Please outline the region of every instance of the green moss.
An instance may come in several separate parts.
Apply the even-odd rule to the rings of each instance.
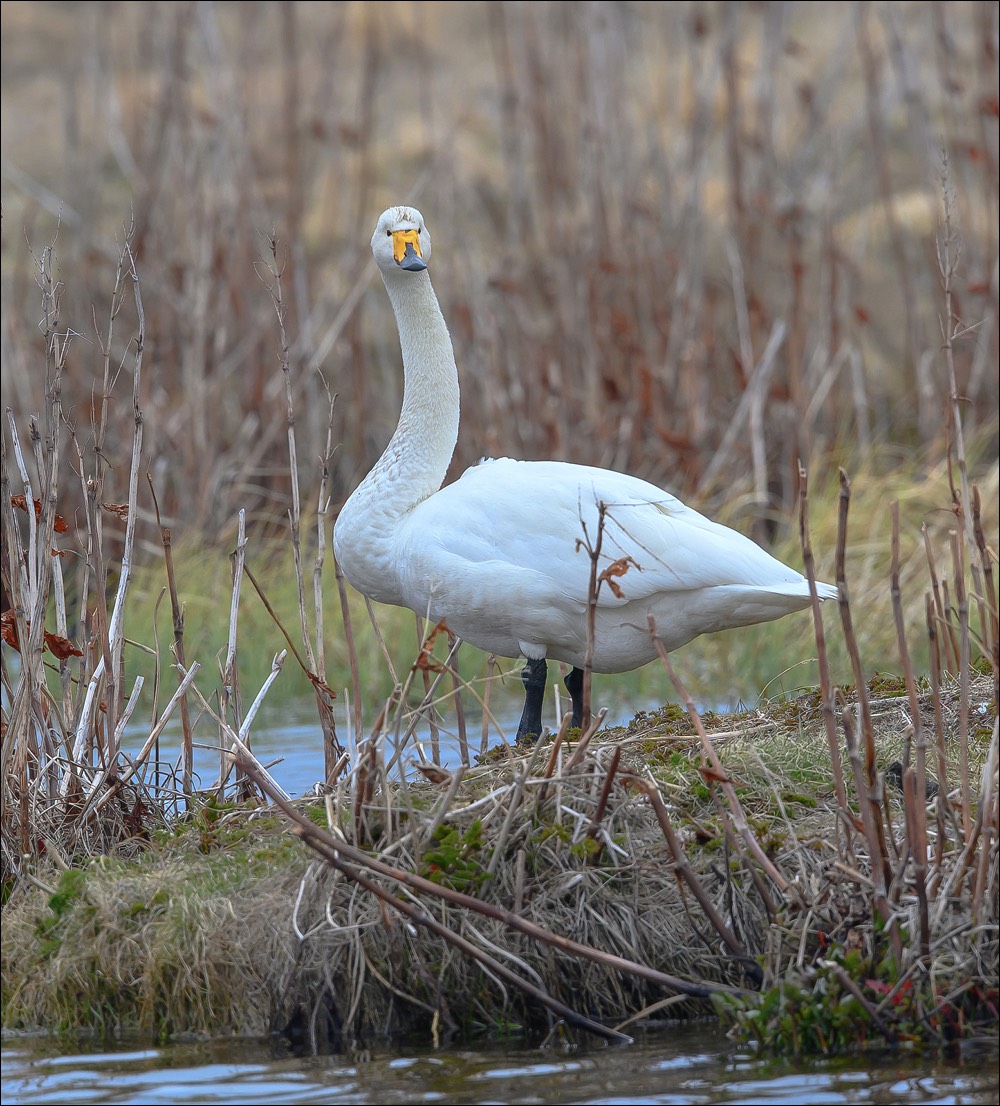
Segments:
[[[782,792],[782,801],[787,805],[793,804],[807,807],[810,809],[815,809],[819,806],[817,798],[813,795],[789,791],[786,790]]]
[[[56,925],[81,896],[86,883],[86,873],[79,869],[70,869],[62,873],[56,891],[49,899],[49,907],[54,916],[54,921]]]
[[[465,831],[460,831],[457,827],[446,825],[439,826],[432,837],[431,846],[423,854],[420,874],[431,881],[463,892],[472,893],[487,879],[487,872],[483,862],[483,848],[484,842],[481,822],[475,819]]]

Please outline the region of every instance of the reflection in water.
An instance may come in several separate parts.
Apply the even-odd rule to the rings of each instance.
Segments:
[[[3,1051],[2,1102],[7,1103],[258,1103],[689,1103],[996,1103],[999,1095],[995,1052],[975,1051],[948,1062],[905,1056],[805,1062],[762,1061],[736,1052],[713,1026],[679,1026],[647,1036],[631,1046],[586,1045],[571,1050],[495,1046],[437,1051],[403,1046],[374,1047],[363,1063],[340,1057],[294,1058],[272,1040],[227,1040],[173,1045],[158,1049],[70,1050],[69,1046],[36,1039],[8,1039]]]
[[[262,710],[256,719],[252,734],[252,750],[278,783],[292,797],[300,796],[310,791],[323,778],[324,764],[322,736],[314,705],[306,701]],[[195,741],[194,762],[196,789],[211,787],[218,779],[220,754],[202,735]],[[181,732],[179,722],[175,720],[162,734],[159,749],[159,765],[161,773],[178,778],[180,773]],[[420,741],[427,759],[431,759],[430,733],[426,726],[421,726],[405,745],[403,753],[404,766],[410,777],[414,774],[411,765],[420,761],[415,742]],[[444,727],[439,732],[440,764],[453,769],[461,762],[458,738]],[[136,752],[148,732],[135,729],[136,740],[130,743],[131,731],[126,731],[125,752]],[[469,734],[470,754],[473,764],[479,752],[481,739],[478,731]],[[500,719],[506,733],[516,733],[518,717]],[[387,760],[392,759],[394,750],[389,739],[386,750]],[[497,745],[501,740],[493,733],[489,747]]]

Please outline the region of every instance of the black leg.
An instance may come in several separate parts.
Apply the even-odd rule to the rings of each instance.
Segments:
[[[583,670],[574,666],[565,678],[565,685],[571,697],[572,703],[572,710],[571,727],[581,728],[583,723]]]
[[[536,738],[541,732],[541,716],[544,700],[547,672],[547,662],[543,659],[528,659],[522,673],[522,678],[525,688],[525,699],[516,739],[518,743]]]

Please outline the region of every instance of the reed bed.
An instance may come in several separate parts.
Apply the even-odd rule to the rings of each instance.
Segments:
[[[131,248],[142,272],[147,366],[144,455],[164,523],[179,537],[232,536],[241,509],[251,532],[282,525],[293,490],[286,445],[287,388],[296,402],[298,480],[310,488],[333,421],[327,492],[334,513],[379,454],[399,413],[397,345],[367,247],[376,214],[392,202],[415,201],[435,232],[434,281],[453,334],[465,397],[455,473],[487,455],[558,458],[605,465],[657,481],[769,541],[795,516],[799,459],[814,473],[826,455],[857,473],[868,457],[914,458],[916,472],[941,458],[940,358],[942,305],[936,252],[944,179],[963,253],[953,284],[954,316],[966,322],[953,351],[967,434],[995,454],[997,405],[997,144],[996,5],[975,3],[809,5],[554,3],[265,5],[153,4],[5,5],[4,254],[4,394],[18,412],[43,411],[35,266],[22,243],[40,253],[56,234],[65,272],[63,322],[82,338],[71,345],[74,364],[96,351],[92,306],[103,304],[130,211],[136,212]],[[253,275],[272,233],[283,243],[288,381],[277,374],[273,311]],[[64,409],[85,422],[93,404],[89,366],[63,379]],[[138,554],[160,556],[151,490],[140,480]],[[131,441],[133,414],[127,401],[104,405],[105,437]],[[125,470],[103,472],[109,502],[127,499]],[[111,336],[112,365],[130,360],[122,330]],[[419,96],[398,51],[418,60]],[[72,482],[72,453],[61,457],[63,487]],[[37,54],[62,60],[58,82]]]
[[[423,627],[423,644],[368,731],[363,730],[358,662],[342,736],[323,669],[324,510],[318,509],[312,573],[303,552],[302,497],[293,497],[287,529],[298,579],[299,626],[273,625],[283,647],[253,699],[240,680],[239,598],[245,588],[272,609],[248,562],[243,518],[232,557],[231,636],[214,680],[185,657],[182,585],[174,576],[169,528],[160,527],[165,587],[175,629],[147,736],[135,753],[122,740],[143,686],[121,682],[144,421],[136,401],[128,503],[104,505],[98,479],[88,478],[87,559],[96,579],[118,579],[104,611],[85,575],[84,609],[92,609],[93,645],[84,652],[63,633],[44,631],[49,611],[66,630],[67,590],[60,557],[59,399],[65,349],[47,254],[38,265],[48,322],[46,420],[9,425],[19,492],[4,482],[5,690],[9,696],[3,752],[4,1016],[6,1025],[142,1030],[161,1037],[180,1032],[283,1032],[298,1048],[356,1050],[381,1034],[419,1032],[437,1041],[468,1034],[590,1032],[614,1041],[673,1017],[718,1012],[738,1035],[773,1049],[837,1051],[869,1044],[943,1047],[961,1038],[995,1036],[997,1008],[998,779],[996,558],[958,429],[950,437],[954,528],[944,535],[901,533],[894,502],[888,589],[897,632],[898,676],[867,673],[858,646],[847,561],[852,486],[842,471],[835,560],[841,635],[855,671],[852,686],[832,679],[827,656],[830,631],[816,603],[813,616],[821,686],[811,696],[704,721],[666,653],[660,661],[683,706],[637,717],[627,730],[605,731],[599,710],[582,733],[545,734],[530,751],[490,743],[490,686],[465,683],[455,669],[456,642],[440,627]],[[325,741],[324,782],[313,799],[291,801],[252,752],[255,715],[287,662],[308,675]],[[925,629],[932,665],[919,679],[913,668],[899,567],[915,541],[926,562]],[[141,392],[144,346],[141,282],[128,241],[119,255],[107,331],[134,305],[132,395]],[[217,782],[196,787],[191,768],[193,715],[212,718],[220,758]],[[181,759],[164,774],[155,752],[158,735],[177,711],[186,737]],[[807,575],[814,574],[807,473],[798,472],[800,537]],[[125,525],[122,558],[111,574],[99,507]],[[286,315],[275,245],[266,276],[283,351]],[[437,727],[454,725],[460,763],[442,767]],[[339,580],[342,639],[354,659],[354,628],[346,589]],[[316,859],[296,855],[276,813]],[[289,417],[288,456],[296,456],[296,419]],[[417,738],[417,723],[431,717],[430,737]]]
[[[222,8],[155,5],[148,24],[129,6],[83,6],[112,45],[139,32],[160,127],[158,143],[126,112],[116,151],[145,191],[109,257],[101,212],[64,213],[59,238],[5,263],[4,424],[2,468],[3,756],[0,768],[5,1026],[185,1033],[281,1031],[303,1048],[362,1048],[377,1035],[590,1032],[613,1040],[674,1017],[715,1011],[744,1039],[787,1052],[996,1038],[998,994],[998,696],[995,285],[975,291],[995,264],[996,182],[988,135],[964,133],[990,117],[995,66],[981,67],[977,32],[995,30],[995,6],[967,5],[921,5],[937,37],[914,40],[896,8],[853,7],[794,109],[745,75],[793,66],[791,8],[589,5],[571,21],[561,5],[478,5],[461,19],[487,18],[500,90],[496,149],[472,158],[435,199],[456,212],[455,233],[493,232],[496,270],[450,243],[444,299],[466,381],[478,380],[457,462],[484,447],[610,464],[714,498],[724,484],[762,540],[796,514],[806,573],[839,583],[837,615],[812,610],[819,689],[730,718],[702,717],[667,654],[661,668],[682,703],[606,731],[599,709],[579,735],[561,725],[528,750],[499,741],[492,682],[462,680],[446,628],[422,626],[413,664],[400,669],[372,608],[364,610],[394,690],[373,706],[357,645],[359,609],[328,556],[328,523],[395,417],[388,339],[365,329],[367,210],[380,187],[379,146],[364,143],[335,166],[300,115],[310,6],[280,5],[282,59],[265,71],[284,144],[257,148],[234,122],[261,100],[224,62],[230,31]],[[947,471],[946,526],[912,527],[890,503],[881,582],[850,555],[877,542],[852,530],[852,461],[864,469],[887,441]],[[325,747],[318,793],[292,802],[252,751],[257,714],[291,665],[308,681]],[[213,666],[190,654],[173,543],[177,530],[224,536],[231,553],[228,642]],[[776,204],[784,179],[852,148],[851,120],[825,153],[820,119],[837,104],[844,60],[857,68],[875,197],[822,188],[816,211]],[[387,124],[377,32],[390,9],[333,6],[327,44],[360,34],[362,131]],[[910,95],[908,183],[941,206],[930,230],[904,219],[883,84],[891,75]],[[282,532],[295,571],[296,617],[279,616],[254,561],[255,542]],[[841,460],[836,515],[816,552],[808,463],[819,450]],[[130,619],[136,563],[160,562],[169,641]],[[625,108],[639,79],[666,126],[678,101],[689,105],[678,151]],[[311,244],[320,179],[334,180],[350,242]],[[651,29],[698,61],[661,72],[642,50],[631,67],[610,64]],[[845,227],[872,201],[888,251],[852,254]],[[405,164],[432,179],[450,145],[429,127]],[[407,25],[408,44],[433,63],[445,17],[430,4],[425,28]],[[274,231],[247,242],[245,217],[268,209],[268,196],[291,231],[287,251]],[[210,112],[184,68],[209,47],[218,52]],[[256,57],[273,11],[249,5],[240,59]],[[892,624],[895,652],[863,657],[866,617]],[[265,645],[240,632],[248,601],[269,612],[274,632]],[[192,756],[207,729],[219,754],[216,780],[197,780]],[[905,84],[910,67],[930,44],[938,92]],[[543,79],[546,49],[568,42],[567,84]],[[185,735],[179,761],[163,764],[157,742],[174,719]],[[940,126],[951,154],[927,183],[927,142]],[[347,655],[347,694],[335,704],[330,639]],[[266,678],[249,686],[243,661],[264,648],[275,657]],[[47,204],[38,187],[19,179],[26,224]],[[723,90],[724,127],[702,144],[717,88]],[[55,248],[65,237],[81,286],[62,278]],[[453,729],[459,762],[442,766],[439,735]],[[723,213],[707,201],[723,154]],[[948,83],[963,58],[973,76],[964,90]],[[505,168],[504,193],[487,186],[497,156]],[[153,676],[136,675],[135,650],[150,658]],[[314,371],[332,357],[336,386]]]

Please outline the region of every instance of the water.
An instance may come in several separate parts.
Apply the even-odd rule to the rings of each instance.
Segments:
[[[291,797],[309,793],[322,779],[324,765],[322,739],[314,701],[307,699],[277,703],[265,702],[254,719],[251,735],[252,751]],[[209,788],[218,780],[219,764],[218,737],[206,717],[194,737],[195,789]],[[179,715],[174,713],[160,738],[160,771],[173,772],[179,779],[182,736]],[[449,709],[439,721],[439,764],[451,769],[462,763],[454,711]],[[509,742],[514,743],[522,702],[518,690],[513,695],[494,694],[492,707],[497,722]],[[623,698],[599,704],[606,709],[605,726],[627,725],[639,709],[655,709],[661,704],[648,700]],[[410,777],[414,775],[411,765],[419,763],[418,740],[428,761],[433,760],[430,729],[423,719],[405,745],[401,757]],[[481,712],[467,701],[469,759],[474,765],[481,748]],[[137,753],[150,730],[141,723],[127,728],[123,746],[125,753]],[[557,730],[554,702],[548,704],[543,719],[545,725]],[[495,727],[491,723],[487,748],[494,749],[503,742]],[[346,746],[347,726],[344,718],[337,714],[338,738]],[[391,736],[384,745],[386,759],[392,759],[394,750]]]
[[[322,736],[314,704],[306,701],[263,707],[255,720],[251,738],[253,753],[291,797],[304,795],[322,780],[324,767]],[[194,753],[195,788],[208,788],[218,779],[220,757],[217,747],[217,735],[196,737]],[[179,719],[173,718],[164,730],[160,742],[160,770],[170,769],[178,775],[182,737]],[[452,716],[443,721],[439,736],[440,764],[453,769],[461,763],[460,748]],[[414,741],[419,740],[427,760],[431,760],[431,737],[427,725],[422,723],[404,747],[402,758],[409,777],[415,775],[410,766],[421,761]],[[149,731],[139,726],[126,731],[124,752],[137,752]],[[479,721],[470,721],[468,737],[470,759],[474,764],[480,749],[481,738]],[[510,740],[516,732],[518,717],[516,713],[512,716],[502,715],[499,720]],[[492,729],[488,747],[493,748],[501,741]],[[385,746],[387,759],[393,756],[393,747],[390,739]],[[342,726],[337,732],[342,743],[346,740]]]
[[[3,1049],[2,1103],[239,1103],[251,1106],[255,1103],[624,1103],[700,1104],[705,1103],[997,1103],[998,1084],[995,1052],[937,1061],[905,1056],[806,1062],[759,1060],[736,1051],[713,1026],[681,1026],[647,1036],[631,1046],[588,1045],[569,1050],[483,1045],[475,1048],[375,1047],[363,1061],[334,1057],[296,1058],[270,1040],[225,1040],[147,1048],[126,1044],[106,1049],[73,1047],[36,1039],[8,1040]]]

